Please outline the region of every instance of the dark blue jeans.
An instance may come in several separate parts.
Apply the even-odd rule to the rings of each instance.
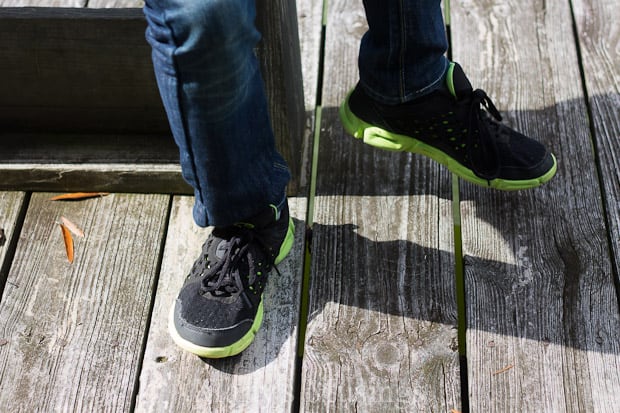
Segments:
[[[441,86],[449,62],[445,56],[448,47],[444,23],[439,0],[363,0],[369,28],[362,38],[359,55],[359,65],[360,83],[369,95],[384,104],[396,104],[406,102],[429,93]]]
[[[282,206],[290,173],[286,163],[276,149],[268,112],[264,87],[253,50],[261,37],[254,25],[255,14],[255,0],[146,0],[144,10],[148,23],[146,36],[153,49],[152,57],[158,85],[174,138],[179,148],[183,176],[195,191],[194,219],[199,226],[224,226],[251,217],[269,205]],[[429,92],[439,85],[448,63],[444,56],[447,46],[439,0],[364,0],[370,28],[362,41],[359,58],[360,81],[370,95],[385,103],[400,103]]]

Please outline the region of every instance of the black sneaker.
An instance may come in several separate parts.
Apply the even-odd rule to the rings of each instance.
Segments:
[[[459,64],[451,63],[446,76],[446,87],[408,103],[397,105],[383,105],[370,98],[358,84],[340,107],[340,116],[346,131],[368,144],[382,149],[423,154],[446,166],[452,172],[466,180],[479,185],[505,190],[515,190],[536,187],[550,180],[555,174],[557,167],[555,157],[540,143],[501,124],[501,116],[486,93],[480,89],[474,90]]]
[[[294,239],[294,225],[289,216],[288,204],[279,212],[272,206],[246,222],[227,227],[215,227],[203,246],[201,255],[194,264],[173,306],[169,326],[170,334],[178,346],[203,358],[221,358],[235,355],[241,352],[251,344],[262,322],[263,316],[262,294],[271,268],[283,260],[292,247]]]

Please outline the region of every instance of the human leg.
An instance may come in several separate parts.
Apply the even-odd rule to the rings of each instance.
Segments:
[[[444,75],[448,66],[448,61],[445,55],[448,46],[440,4],[440,0],[420,0],[412,1],[398,0],[386,2],[379,0],[364,0],[369,29],[363,37],[360,45],[359,62],[360,81],[368,95],[385,104],[396,104],[406,102],[428,93],[441,86]]]
[[[285,162],[276,149],[269,118],[263,83],[253,50],[261,36],[254,27],[255,9],[254,0],[147,0],[144,8],[148,23],[147,38],[153,49],[153,62],[161,95],[175,140],[179,147],[183,174],[195,191],[194,219],[199,226],[228,225],[256,214],[270,204],[282,205],[290,174]]]
[[[263,318],[262,296],[270,270],[285,256],[292,247],[294,228],[289,216],[284,189],[291,176],[284,161],[276,149],[268,115],[264,89],[253,49],[260,37],[254,26],[255,10],[254,0],[146,0],[144,11],[148,21],[147,38],[153,49],[153,62],[160,92],[175,140],[180,150],[183,176],[195,189],[194,219],[199,226],[215,226],[183,285],[171,311],[169,329],[174,341],[181,347],[202,357],[227,357],[243,351],[253,340]]]
[[[434,159],[462,178],[478,185],[507,190],[525,189],[541,185],[553,177],[557,168],[555,157],[540,143],[501,124],[501,117],[490,98],[480,89],[474,90],[460,66],[449,62],[443,55],[447,46],[439,1],[401,0],[385,4],[377,0],[364,0],[369,23],[369,31],[363,38],[360,50],[360,82],[348,96],[340,109],[340,115],[346,130],[366,143],[383,149],[419,153]]]

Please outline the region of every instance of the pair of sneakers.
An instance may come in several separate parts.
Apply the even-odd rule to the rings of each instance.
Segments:
[[[503,125],[500,114],[484,91],[474,90],[459,64],[451,63],[447,73],[444,87],[409,103],[397,105],[385,105],[375,101],[367,95],[359,84],[350,92],[340,109],[340,116],[346,131],[365,143],[382,149],[411,152],[425,155],[435,160],[463,179],[479,185],[504,190],[528,189],[541,185],[553,177],[557,167],[555,157],[540,143]],[[292,247],[294,236],[294,227],[286,204],[280,212],[272,205],[257,216],[230,227],[215,227],[204,245],[201,255],[195,263],[173,306],[169,326],[172,337],[179,346],[201,357],[220,358],[238,354],[250,345],[263,320],[263,305],[262,296],[270,270],[285,257]]]

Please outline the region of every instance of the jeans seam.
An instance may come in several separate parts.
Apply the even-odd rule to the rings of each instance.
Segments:
[[[401,85],[400,90],[400,97],[403,101],[405,97],[406,85],[405,61],[406,51],[406,31],[404,15],[404,9],[403,0],[399,0],[400,24],[400,39],[401,43],[400,62],[400,81]]]
[[[195,197],[198,198],[200,205],[204,205],[204,201],[202,195],[202,190],[200,181],[198,175],[194,152],[190,143],[190,137],[189,139],[187,120],[183,110],[183,103],[181,97],[182,90],[179,82],[180,76],[176,54],[178,49],[178,42],[174,31],[171,25],[169,24],[166,11],[164,9],[162,16],[162,20],[170,32],[171,38],[175,44],[171,54],[171,60],[173,65],[173,69],[175,73],[175,77],[176,99],[179,110],[179,114],[183,131],[183,137],[184,143],[191,165],[191,170],[195,187]]]
[[[428,85],[415,91],[407,96],[404,97],[404,102],[415,99],[417,97],[423,96],[423,95],[427,94],[427,91],[433,91],[437,85],[443,78],[449,65],[447,59],[444,59],[444,66],[440,73],[438,77]]]
[[[429,84],[413,92],[397,98],[386,96],[375,91],[375,90],[360,79],[359,83],[360,83],[366,93],[372,98],[384,104],[402,104],[423,96],[430,93],[435,90],[437,85],[441,81],[445,74],[448,66],[448,60],[445,59],[443,68],[438,77]]]

